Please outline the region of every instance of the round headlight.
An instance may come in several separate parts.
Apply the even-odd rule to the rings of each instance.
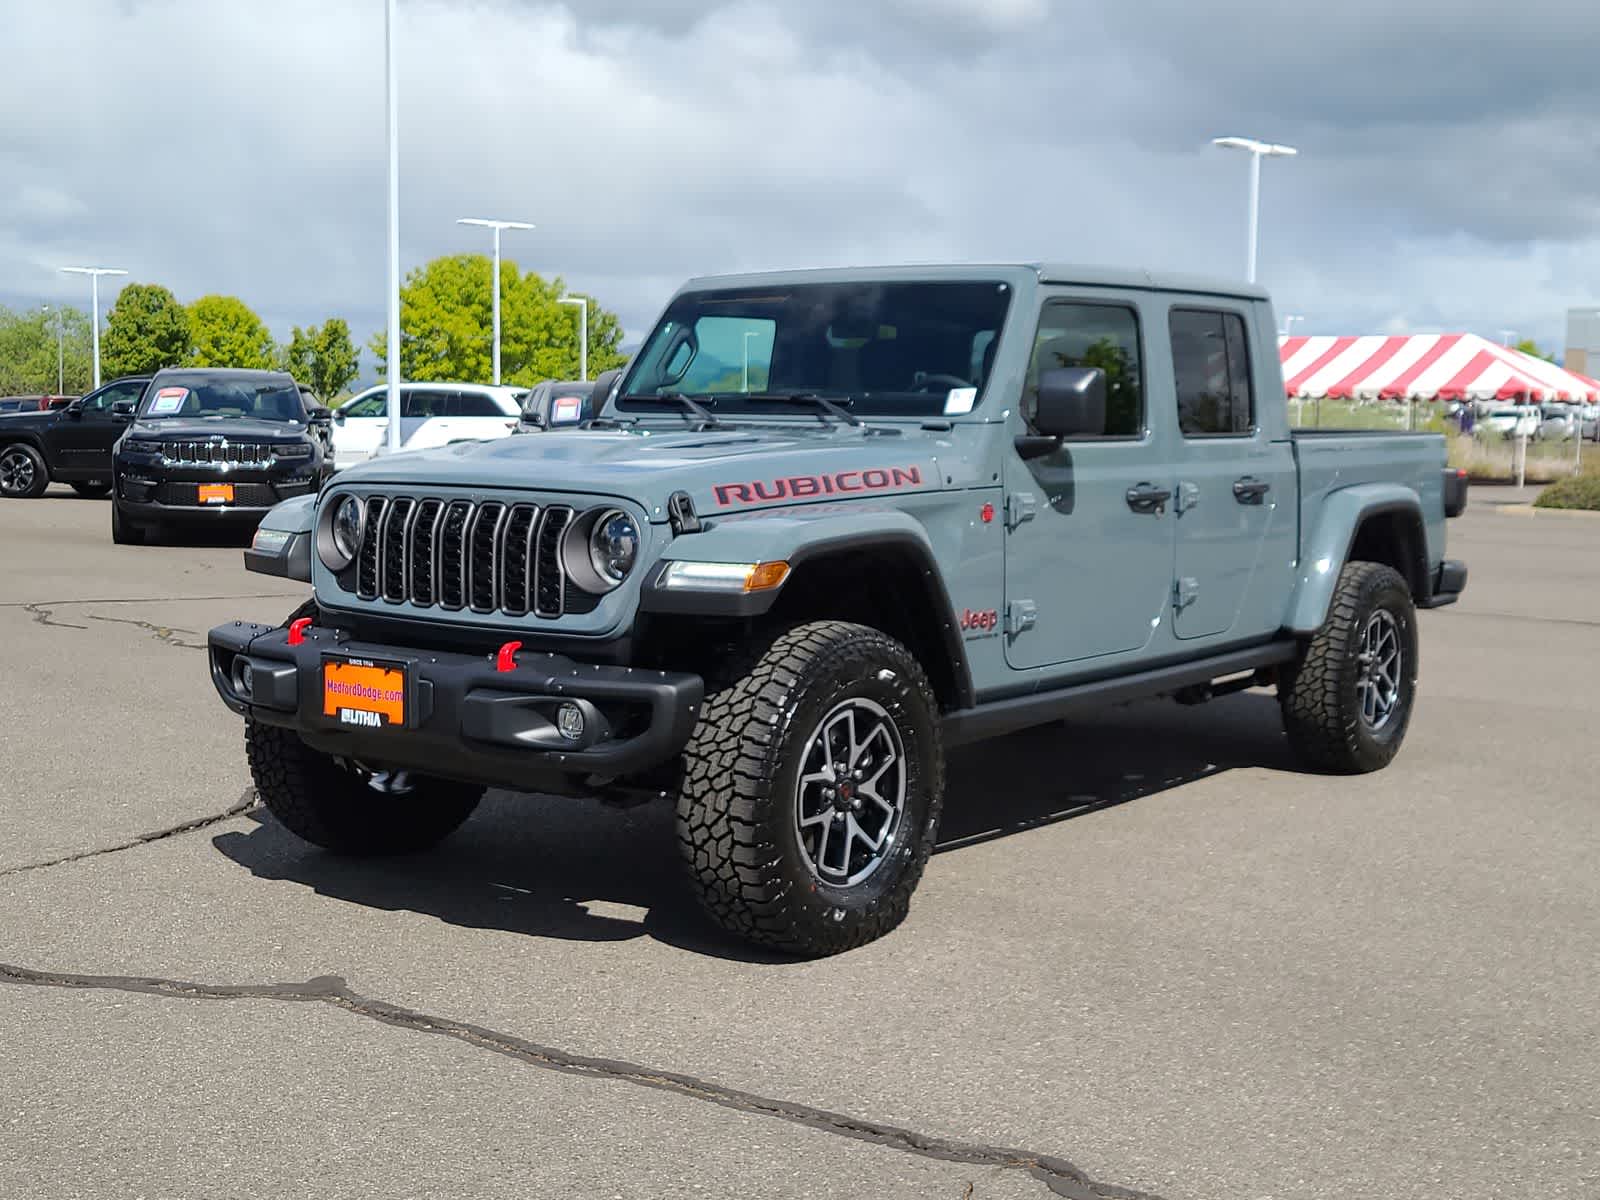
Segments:
[[[615,587],[624,580],[636,562],[640,541],[639,532],[632,517],[620,510],[606,510],[594,521],[589,538],[589,555],[594,571],[608,586]]]
[[[336,499],[319,522],[318,550],[323,562],[331,571],[338,572],[347,568],[359,552],[363,532],[364,509],[360,499],[346,493]]]

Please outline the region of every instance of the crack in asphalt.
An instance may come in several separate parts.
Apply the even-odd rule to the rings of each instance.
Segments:
[[[150,632],[156,641],[179,648],[206,650],[207,644],[180,640],[177,635],[184,634],[196,637],[201,635],[196,631],[174,627],[160,626],[150,622],[136,619],[111,617],[88,613],[88,619],[104,622],[132,625]]]
[[[50,627],[86,630],[88,626],[55,619],[55,609],[77,606],[101,604],[116,604],[206,602],[228,600],[293,599],[278,593],[213,596],[176,596],[54,600],[34,602],[12,602],[0,603],[0,608],[20,608],[29,613],[36,623]],[[90,619],[144,625],[153,632],[159,627],[119,618],[99,617],[90,614]],[[169,638],[158,638],[172,644],[194,649],[189,643],[172,642]],[[187,630],[176,630],[171,632],[194,633]]]
[[[138,835],[129,840],[109,846],[82,851],[50,860],[26,864],[0,869],[0,878],[12,875],[42,870],[141,847],[187,833],[196,832],[249,812],[259,805],[258,795],[253,787],[246,789],[236,803],[220,812],[188,820],[160,830]]]
[[[443,1036],[538,1068],[638,1086],[724,1107],[744,1114],[768,1117],[926,1158],[990,1168],[1021,1170],[1066,1200],[1160,1200],[1155,1195],[1098,1182],[1064,1159],[1039,1153],[949,1139],[810,1106],[733,1089],[697,1077],[616,1060],[574,1054],[466,1022],[436,1016],[363,996],[351,989],[343,978],[325,974],[300,983],[208,984],[156,977],[72,974],[0,963],[0,983],[77,990],[99,990],[199,1001],[261,1000],[300,1003],[323,1003],[361,1017],[406,1030]]]

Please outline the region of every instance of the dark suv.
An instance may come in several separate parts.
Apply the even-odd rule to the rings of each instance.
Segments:
[[[161,371],[150,381],[131,424],[114,452],[115,491],[111,536],[118,544],[140,544],[171,524],[253,523],[282,500],[314,493],[333,468],[319,425],[329,420],[325,410],[309,410],[293,377],[281,372],[225,369],[179,369]]]
[[[33,498],[42,495],[51,482],[67,483],[84,496],[103,496],[110,491],[112,448],[127,426],[127,416],[116,411],[117,403],[135,404],[151,377],[131,376],[113,380],[94,391],[54,409],[41,409],[39,398],[30,398],[31,408],[0,413],[0,495],[9,498]]]

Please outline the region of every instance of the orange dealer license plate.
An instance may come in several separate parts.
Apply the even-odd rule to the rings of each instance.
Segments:
[[[211,484],[203,483],[198,485],[197,503],[204,505],[211,504],[232,504],[235,499],[235,489],[233,484]]]
[[[359,659],[330,659],[323,660],[324,715],[343,725],[358,728],[404,727],[406,720],[406,671],[403,665],[382,663]]]

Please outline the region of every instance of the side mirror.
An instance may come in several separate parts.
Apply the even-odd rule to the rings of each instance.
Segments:
[[[137,406],[137,401],[130,399],[121,399],[113,402],[112,409],[112,414],[115,418],[131,420],[135,414]]]
[[[64,411],[72,420],[82,420],[83,416],[83,407],[81,401],[74,401],[64,407]]]
[[[624,368],[614,368],[601,373],[595,378],[589,407],[594,415],[599,416],[624,371]]]
[[[346,423],[346,415],[342,409],[337,410],[333,410],[331,414],[331,421],[335,424],[342,426]]]
[[[1098,368],[1066,367],[1041,371],[1032,413],[1024,413],[1033,432],[1016,438],[1018,453],[1025,459],[1038,457],[1053,452],[1065,437],[1102,435],[1106,429],[1107,383],[1104,371]]]
[[[333,419],[333,414],[328,408],[320,406],[309,410],[309,423],[317,425],[329,425]]]

